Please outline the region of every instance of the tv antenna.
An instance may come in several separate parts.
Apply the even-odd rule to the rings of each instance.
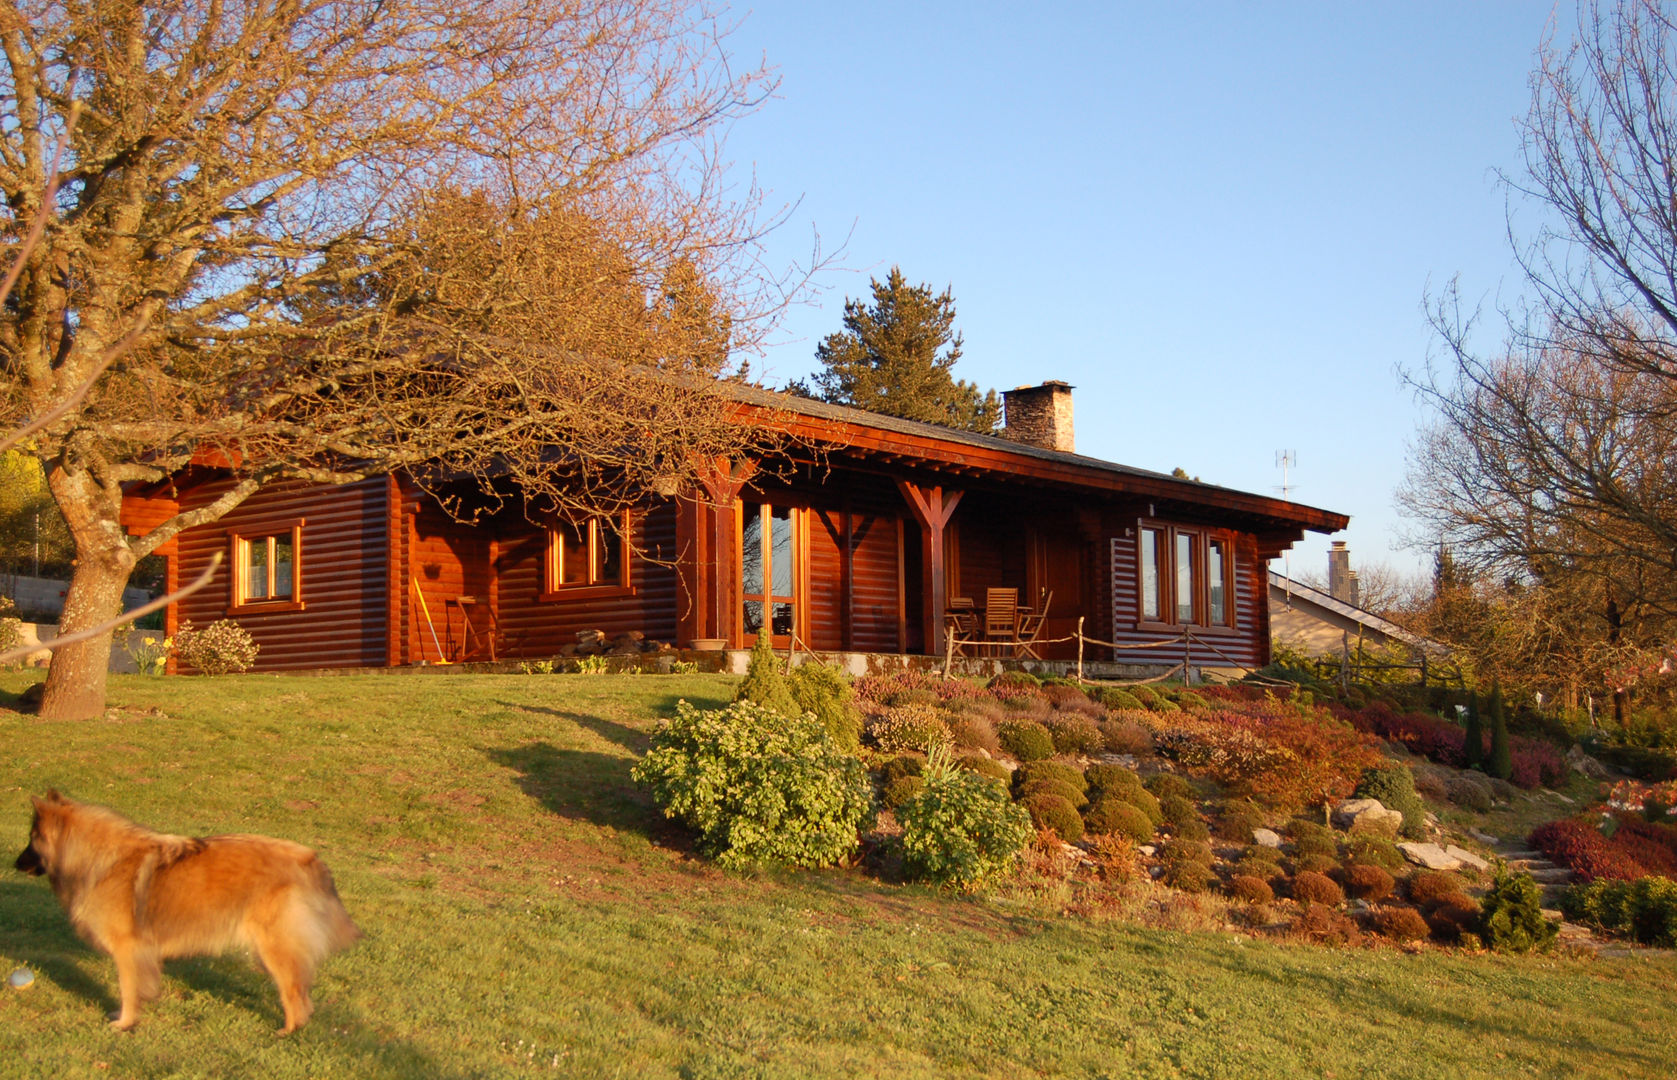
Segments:
[[[1293,486],[1290,482],[1290,471],[1297,463],[1296,450],[1277,450],[1275,457],[1276,465],[1282,470],[1282,482],[1279,489],[1284,500],[1289,498]],[[1291,604],[1290,547],[1283,555],[1284,569],[1283,575],[1286,582],[1284,591],[1286,606],[1290,610]]]

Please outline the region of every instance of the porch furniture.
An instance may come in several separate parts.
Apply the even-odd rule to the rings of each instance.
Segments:
[[[955,656],[964,656],[964,645],[959,642],[973,642],[980,636],[981,628],[980,618],[971,597],[950,597],[946,608],[944,624],[946,634],[954,640],[951,646],[951,654]]]
[[[497,661],[496,642],[500,630],[494,609],[476,596],[464,595],[445,599],[445,631],[452,640],[453,619],[446,614],[448,607],[458,607],[461,613],[462,628],[454,659],[463,662],[478,661],[486,651],[490,662]],[[484,617],[474,623],[473,612],[482,612]]]
[[[989,588],[986,593],[984,624],[985,649],[994,651],[994,655],[1001,655],[1004,649],[1012,647],[1018,637],[1018,590],[1014,588]]]
[[[1028,657],[1039,660],[1043,658],[1035,650],[1035,645],[1040,637],[1053,597],[1053,590],[1046,590],[1043,595],[1041,606],[1035,609],[1023,608],[1019,610],[1019,617],[1017,639],[1014,654],[1016,658]]]

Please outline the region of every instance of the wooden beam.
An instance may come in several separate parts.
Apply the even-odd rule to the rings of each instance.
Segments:
[[[945,534],[947,526],[963,496],[963,491],[945,489],[941,486],[925,487],[899,477],[897,484],[920,527],[921,538],[924,647],[928,654],[941,654],[943,650],[944,615],[948,597],[945,562]]]

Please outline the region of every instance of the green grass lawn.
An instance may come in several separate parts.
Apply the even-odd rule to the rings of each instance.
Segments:
[[[114,677],[107,718],[84,724],[49,723],[3,710],[0,834],[9,864],[0,877],[0,969],[26,965],[40,976],[31,990],[0,989],[0,1077],[796,1077],[815,1076],[1344,1077],[1668,1076],[1677,1055],[1676,962],[1666,956],[1608,960],[1467,956],[1440,951],[1338,950],[1061,917],[1030,901],[954,897],[880,883],[857,872],[723,874],[694,857],[627,778],[655,720],[681,697],[713,705],[729,698],[733,681],[719,676],[447,676],[308,678],[253,676],[215,679]],[[242,957],[170,963],[165,991],[130,1035],[108,1030],[102,1015],[115,1004],[114,965],[76,940],[45,882],[9,870],[27,835],[28,795],[53,785],[172,833],[264,832],[318,848],[367,938],[323,966],[312,1025],[284,1040],[273,986]],[[30,675],[0,675],[0,691],[20,690]]]

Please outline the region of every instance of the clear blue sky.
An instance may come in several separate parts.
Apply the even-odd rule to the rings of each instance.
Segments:
[[[1529,103],[1528,77],[1551,10],[1541,3],[1269,4],[836,4],[773,0],[749,10],[731,48],[742,61],[764,54],[781,76],[779,97],[734,130],[729,156],[781,201],[803,201],[769,245],[777,260],[807,259],[813,226],[830,246],[850,235],[842,269],[823,275],[817,302],[795,310],[757,368],[775,385],[811,371],[816,342],[840,326],[843,302],[898,263],[910,280],[953,289],[966,348],[957,374],[998,390],[1054,377],[1074,383],[1078,451],[1157,471],[1180,466],[1207,481],[1273,495],[1281,480],[1276,451],[1296,450],[1293,498],[1350,514],[1353,559],[1419,568],[1423,557],[1396,547],[1402,523],[1392,502],[1420,412],[1395,370],[1425,362],[1430,342],[1422,299],[1459,273],[1465,297],[1493,308],[1522,291],[1507,239],[1507,197],[1493,171],[1520,167],[1517,120]],[[1326,538],[1313,535],[1293,551],[1292,569],[1325,571]]]

